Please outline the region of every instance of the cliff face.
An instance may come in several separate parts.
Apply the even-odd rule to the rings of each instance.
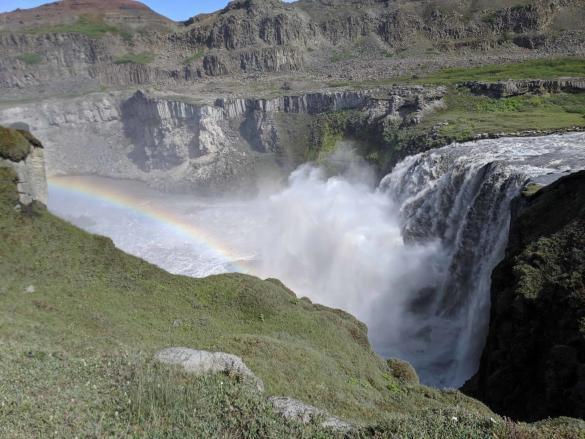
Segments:
[[[0,110],[0,122],[7,124],[24,123],[43,140],[47,151],[47,168],[49,175],[69,175],[84,174],[140,180],[164,189],[211,191],[239,188],[245,191],[252,189],[263,171],[277,172],[288,171],[307,159],[307,150],[316,140],[309,134],[319,128],[319,114],[354,110],[359,111],[365,124],[374,124],[387,118],[404,125],[417,123],[428,113],[441,106],[444,88],[395,87],[386,90],[345,92],[320,92],[269,99],[218,99],[213,103],[197,103],[146,92],[99,94],[65,100],[49,100],[42,103],[21,105]]]
[[[35,201],[46,204],[48,199],[45,171],[43,147],[41,143],[27,131],[7,128],[0,126],[0,167],[8,170],[16,180],[16,186],[19,202],[23,205],[28,205]]]
[[[499,2],[439,0],[428,2],[388,1],[304,0],[290,4],[275,0],[256,0],[234,1],[221,11],[197,16],[183,23],[174,23],[159,16],[139,3],[122,0],[110,0],[104,3],[91,0],[67,0],[43,7],[0,15],[0,86],[4,99],[19,99],[72,92],[97,91],[104,87],[120,87],[149,84],[177,87],[214,77],[299,72],[316,79],[372,79],[411,74],[415,70],[469,64],[470,59],[479,64],[500,59],[538,57],[550,54],[577,54],[585,52],[585,33],[581,24],[585,18],[584,0],[532,0],[520,6],[509,0]],[[409,53],[408,60],[400,54]]]
[[[557,416],[585,417],[585,251],[585,170],[563,178],[538,192],[527,200],[520,202],[513,217],[506,256],[493,273],[491,323],[478,374],[463,388],[470,394],[484,401],[497,412],[517,419],[534,420]]]

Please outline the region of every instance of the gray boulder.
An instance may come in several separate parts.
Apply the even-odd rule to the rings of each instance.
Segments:
[[[268,399],[275,411],[287,419],[301,422],[305,425],[317,417],[324,420],[319,424],[324,427],[339,431],[347,431],[351,429],[352,425],[342,420],[331,415],[325,411],[291,398],[287,397],[272,397]]]
[[[248,368],[240,357],[231,354],[220,352],[211,352],[180,347],[174,347],[162,350],[155,355],[155,359],[161,363],[172,365],[179,365],[187,372],[199,375],[215,373],[224,373],[228,375],[241,377],[244,381],[256,387],[260,392],[264,392],[264,383]]]

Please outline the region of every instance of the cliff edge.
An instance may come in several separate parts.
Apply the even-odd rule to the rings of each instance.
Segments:
[[[496,412],[515,418],[529,421],[558,416],[585,417],[585,170],[562,178],[528,198],[519,201],[512,222],[506,256],[493,273],[491,323],[488,337],[477,375],[464,386],[465,392],[485,402]]]
[[[10,174],[18,181],[17,185],[18,201],[23,205],[28,205],[35,201],[46,204],[48,199],[47,184],[45,173],[44,155],[42,143],[27,131],[4,127],[0,126],[0,168],[8,168],[3,173]]]

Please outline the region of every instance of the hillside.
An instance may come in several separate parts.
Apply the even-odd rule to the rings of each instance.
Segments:
[[[140,2],[132,0],[64,0],[42,5],[38,7],[29,9],[19,9],[5,13],[0,13],[0,29],[12,31],[49,32],[75,32],[74,24],[85,18],[100,20],[109,25],[140,26],[168,26],[174,24],[172,21],[156,13]],[[109,28],[114,31],[114,26]]]
[[[313,404],[360,425],[378,425],[354,430],[355,437],[382,437],[393,432],[424,437],[443,431],[447,437],[505,433],[516,430],[544,437],[575,437],[581,427],[575,420],[537,426],[515,425],[500,419],[483,405],[453,390],[441,391],[420,386],[378,357],[368,344],[366,328],[347,313],[319,306],[299,298],[276,280],[263,281],[246,275],[232,274],[199,279],[174,276],[116,249],[109,239],[88,234],[51,215],[39,201],[21,205],[16,188],[15,159],[2,163],[0,197],[1,272],[3,281],[0,293],[0,360],[3,372],[1,380],[0,431],[3,437],[88,435],[169,435],[179,427],[182,433],[272,437],[284,434],[311,437],[336,435],[315,425],[306,426],[279,418],[260,394],[227,378],[194,378],[152,363],[153,352],[169,346],[184,346],[239,354],[266,384],[268,395],[288,395]],[[0,142],[2,155],[25,138],[13,131],[10,137],[2,135]]]

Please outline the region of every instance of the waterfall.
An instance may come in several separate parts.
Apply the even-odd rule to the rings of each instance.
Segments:
[[[428,270],[434,274],[434,279],[427,287],[411,293],[404,310],[411,324],[405,324],[400,338],[410,341],[397,346],[388,346],[373,333],[372,338],[383,354],[399,356],[413,363],[427,384],[458,387],[476,371],[487,332],[489,321],[491,273],[504,254],[508,234],[511,202],[529,179],[548,181],[560,177],[562,173],[585,167],[585,134],[571,135],[520,139],[516,138],[492,140],[452,145],[408,158],[397,165],[393,172],[382,180],[380,187],[400,208],[400,217],[403,239],[411,243],[439,242],[439,247]]]
[[[175,273],[199,277],[229,271],[245,271],[263,278],[279,278],[299,296],[306,296],[316,303],[348,311],[367,324],[374,349],[383,356],[403,358],[415,365],[423,383],[441,387],[459,387],[476,372],[488,326],[491,272],[505,252],[510,216],[510,203],[528,180],[547,183],[565,173],[585,168],[585,133],[535,138],[510,138],[451,145],[404,159],[378,186],[374,174],[353,155],[336,154],[335,175],[331,177],[324,168],[306,163],[290,175],[287,186],[272,189],[254,199],[210,199],[161,193],[136,183],[87,177],[75,178],[73,188],[55,178],[50,186],[49,209],[94,233],[110,236],[119,247]]]

